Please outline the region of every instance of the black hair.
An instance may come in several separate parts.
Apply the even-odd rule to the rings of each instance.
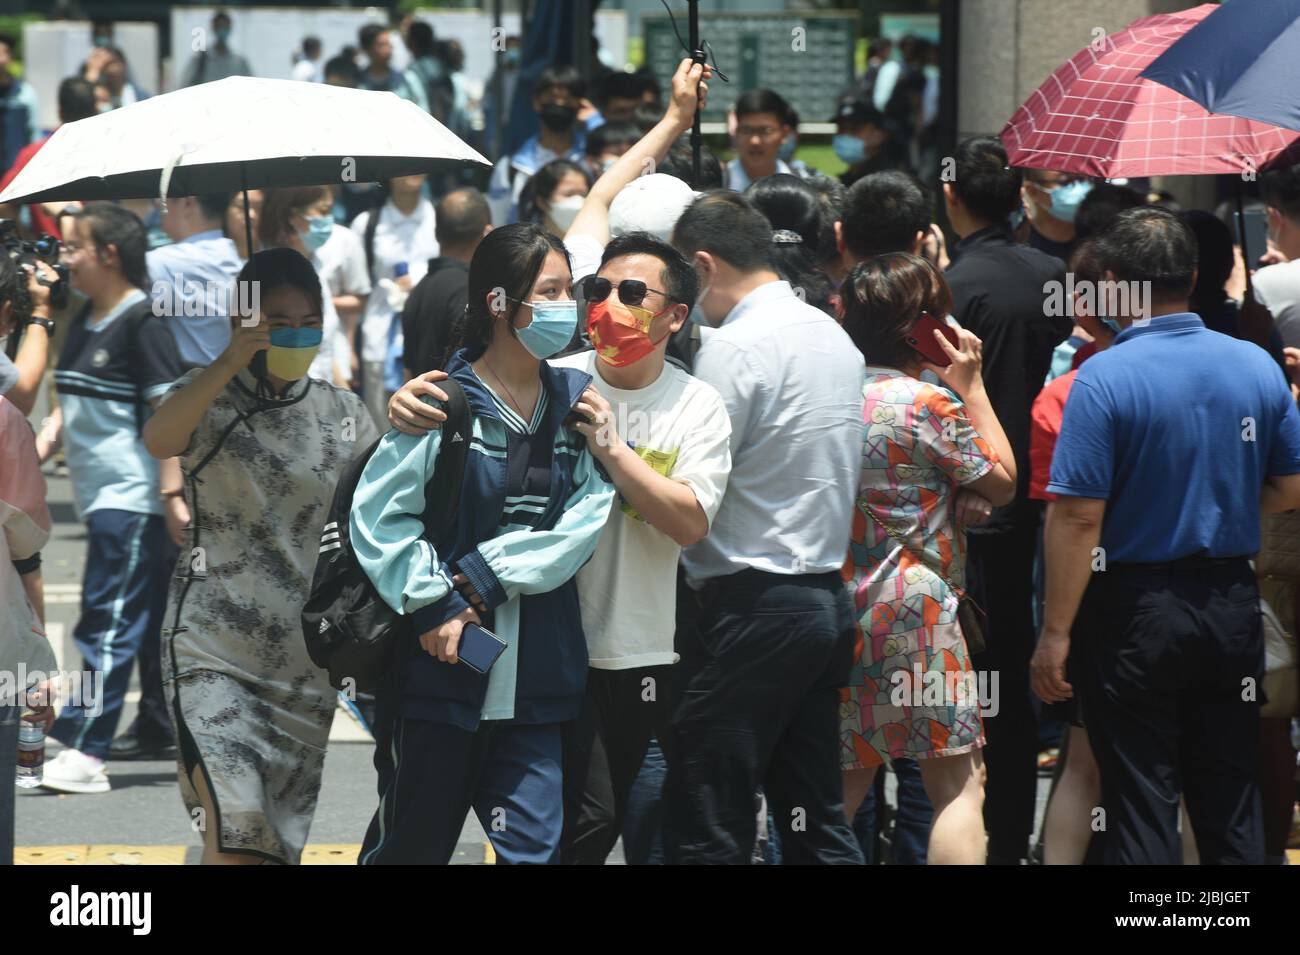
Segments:
[[[310,58],[313,54],[319,55],[322,45],[319,37],[313,36],[307,36],[302,42],[302,53]]]
[[[640,140],[642,135],[635,125],[628,122],[615,121],[605,123],[588,134],[586,144],[586,156],[598,156],[605,150],[612,147],[622,145],[631,146]]]
[[[518,202],[519,220],[526,222],[540,222],[543,212],[538,208],[536,200],[549,198],[568,173],[575,172],[580,173],[590,188],[591,178],[589,172],[580,165],[566,158],[558,158],[543,165],[525,184],[520,194]]]
[[[798,176],[787,174],[776,174],[757,180],[743,194],[768,220],[774,230],[784,230],[798,236],[799,241],[776,241],[789,236],[774,235],[772,254],[776,271],[797,290],[802,290],[805,301],[830,313],[832,309],[830,302],[833,285],[817,267],[823,262],[822,250],[827,243],[833,252],[835,248],[833,220],[828,218],[826,207],[818,191]]]
[[[640,85],[640,95],[644,98],[646,94],[651,94],[655,105],[659,107],[662,103],[662,90],[658,79],[652,69],[648,66],[643,66],[634,71],[631,75],[637,78]]]
[[[462,247],[480,239],[486,226],[491,225],[491,213],[488,203],[480,191],[470,186],[450,192],[440,199],[435,208],[435,238],[442,247]]]
[[[746,91],[737,98],[734,107],[734,114],[738,120],[747,115],[766,113],[775,114],[779,122],[786,123],[791,110],[789,103],[773,90],[760,88]]]
[[[13,326],[8,334],[18,334],[19,322],[30,316],[31,306],[26,274],[8,254],[0,254],[0,309],[6,302],[11,304],[10,320]],[[0,341],[5,337],[0,335]]]
[[[931,263],[920,256],[903,252],[891,252],[871,258],[856,265],[841,287],[844,314],[843,327],[869,365],[900,368],[918,358],[918,353],[903,340],[924,311],[940,322],[952,311],[952,296],[945,279]]]
[[[145,256],[148,244],[146,231],[140,219],[127,209],[114,203],[105,201],[95,201],[87,204],[78,211],[66,213],[89,223],[91,238],[99,250],[111,245],[116,247],[123,276],[135,287],[145,289],[149,283]]]
[[[336,76],[346,79],[354,87],[360,82],[360,72],[355,62],[350,56],[340,55],[329,59],[324,65],[323,74],[326,78]]]
[[[1190,296],[1198,261],[1196,237],[1186,223],[1174,212],[1159,207],[1146,206],[1124,211],[1093,239],[1100,269],[1112,273],[1119,282],[1148,282],[1156,296]]]
[[[223,21],[228,24],[232,24],[232,19],[225,9],[216,11],[211,21],[212,25],[215,26],[219,21]]]
[[[371,22],[364,25],[358,30],[358,42],[363,51],[368,52],[370,48],[380,34],[389,32],[389,27],[383,24]]]
[[[839,179],[817,173],[802,180],[817,194],[823,209],[823,225],[828,231],[818,243],[817,252],[819,265],[828,266],[839,261],[840,257],[835,238],[834,223],[842,220],[847,196],[847,188]]]
[[[1300,164],[1267,171],[1261,178],[1261,192],[1268,205],[1278,209],[1286,218],[1300,222]]]
[[[224,221],[225,215],[234,194],[233,190],[224,192],[199,194],[196,198],[201,211],[208,219]]]
[[[742,272],[754,272],[775,266],[772,250],[773,231],[769,222],[746,198],[730,190],[713,190],[698,199],[685,209],[673,229],[672,242],[689,260],[696,252],[707,252]]]
[[[7,47],[12,54],[17,48],[17,41],[14,35],[6,32],[0,32],[0,45],[3,45]]]
[[[285,247],[274,247],[255,252],[241,269],[236,279],[236,289],[244,289],[245,283],[258,282],[259,295],[263,295],[283,286],[290,286],[302,292],[316,311],[323,315],[323,294],[320,278],[314,266],[298,251]],[[237,299],[242,302],[250,300],[245,296],[238,294]],[[232,319],[237,316],[232,308]]]
[[[1107,183],[1097,183],[1081,201],[1076,213],[1074,225],[1076,238],[1085,239],[1097,234],[1123,211],[1145,205],[1145,197],[1131,187]]]
[[[985,224],[1001,223],[1020,207],[1020,194],[1023,177],[1020,170],[1009,166],[1007,154],[1000,140],[990,136],[970,138],[959,143],[955,152],[954,178],[950,181],[954,192],[977,222]]]
[[[1230,277],[1235,264],[1235,257],[1232,231],[1222,221],[1211,213],[1199,210],[1181,212],[1181,218],[1195,237],[1198,266],[1196,280],[1191,294],[1189,307],[1195,312],[1213,317],[1228,297],[1224,287]]]
[[[848,190],[845,198],[841,229],[844,245],[858,259],[886,253],[909,251],[917,233],[927,231],[932,221],[931,197],[924,187],[913,175],[897,170],[888,170],[870,174],[856,181]]]
[[[1068,264],[1068,271],[1074,274],[1076,285],[1084,282],[1096,284],[1104,281],[1104,270],[1100,269],[1096,254],[1095,245],[1091,239],[1085,239],[1078,242],[1070,256]]]
[[[595,89],[595,104],[603,111],[611,98],[640,100],[645,86],[644,76],[620,70],[611,70],[604,76]]]
[[[693,306],[698,294],[698,278],[690,263],[672,246],[645,232],[629,232],[613,238],[605,248],[600,264],[600,269],[616,258],[634,255],[645,255],[658,259],[663,265],[660,280],[662,284],[661,291],[666,292],[673,302]]]
[[[90,117],[97,113],[94,86],[82,77],[72,76],[62,80],[58,88],[58,114],[62,122],[71,122]]]
[[[704,191],[724,188],[723,168],[719,157],[706,146],[701,145],[701,168],[700,177],[697,182],[693,173],[692,150],[687,133],[675,143],[654,171],[672,176],[686,182],[693,190]]]
[[[548,89],[556,87],[563,88],[575,97],[580,98],[585,95],[586,86],[577,69],[570,65],[551,65],[544,68],[538,75],[532,87],[533,97]]]
[[[641,102],[635,109],[631,118],[632,124],[639,130],[642,135],[646,134],[658,124],[662,118],[662,107]]]
[[[484,237],[474,254],[469,267],[466,313],[450,335],[447,355],[441,356],[440,367],[459,348],[466,348],[470,360],[476,360],[490,344],[496,320],[486,304],[488,296],[502,291],[506,297],[506,324],[513,330],[513,321],[522,300],[526,299],[551,252],[558,251],[568,260],[567,251],[561,241],[535,224],[521,222],[495,229]]]
[[[434,55],[436,48],[435,34],[431,25],[421,20],[416,20],[410,24],[407,30],[405,41],[410,53],[414,57]]]

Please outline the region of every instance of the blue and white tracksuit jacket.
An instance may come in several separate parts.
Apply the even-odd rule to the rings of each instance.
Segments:
[[[445,369],[465,390],[473,421],[454,544],[440,554],[424,535],[425,485],[434,468],[442,438],[441,430],[417,438],[391,430],[381,441],[366,466],[354,494],[350,527],[355,556],[386,603],[411,620],[415,634],[426,633],[469,607],[452,583],[452,575],[463,572],[492,611],[482,623],[510,646],[486,677],[461,664],[445,664],[416,645],[399,676],[401,716],[449,723],[474,731],[481,719],[507,719],[532,724],[564,722],[578,717],[584,692],[588,658],[573,576],[594,552],[614,498],[614,487],[598,469],[582,436],[562,425],[592,376],[541,362],[540,371],[548,405],[535,435],[551,439],[551,496],[533,526],[518,528],[506,513],[507,432],[489,393],[471,369],[464,349],[455,354]]]

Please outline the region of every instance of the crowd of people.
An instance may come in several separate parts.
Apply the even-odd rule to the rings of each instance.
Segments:
[[[932,138],[931,47],[917,40],[896,60],[874,46],[869,74],[836,113],[840,180],[813,172],[792,151],[799,120],[776,91],[748,90],[735,102],[732,160],[705,153],[697,178],[686,137],[712,71],[683,60],[664,95],[645,73],[607,76],[594,103],[572,66],[544,69],[530,91],[541,131],[496,164],[486,191],[444,178],[254,190],[170,200],[28,206],[24,227],[59,237],[76,302],[65,316],[51,308],[49,266],[0,259],[0,331],[22,333],[12,361],[0,358],[0,550],[4,636],[35,670],[44,633],[40,551],[51,531],[43,465],[63,458],[88,544],[74,644],[103,687],[94,700],[0,700],[0,770],[12,764],[18,722],[41,723],[63,748],[45,765],[42,786],[79,795],[110,791],[110,760],[174,757],[184,806],[201,825],[206,864],[298,863],[311,829],[338,694],[309,655],[300,618],[318,561],[346,547],[406,632],[375,693],[353,698],[374,734],[378,802],[360,849],[361,864],[447,863],[472,809],[503,863],[603,864],[620,838],[629,863],[878,862],[886,765],[899,783],[890,858],[896,863],[1261,863],[1283,859],[1296,794],[1287,719],[1261,716],[1264,659],[1257,569],[1262,517],[1300,508],[1300,340],[1293,340],[1300,241],[1300,165],[1264,176],[1273,259],[1243,296],[1231,234],[1219,218],[1073,174],[1012,168],[998,139],[966,139],[940,182]],[[305,43],[300,79],[398,91],[445,120],[459,108],[454,49],[418,20],[403,29],[410,65],[394,69],[390,31],[368,25],[353,52],[321,62],[320,44]],[[60,86],[60,116],[68,123],[135,98],[122,55],[98,45],[95,70]],[[185,74],[195,84],[246,71],[219,13],[213,46]],[[1040,846],[1033,841],[1041,737],[1066,726]],[[57,406],[35,432],[27,423],[53,354]],[[369,448],[346,514],[330,519],[339,478]],[[485,632],[502,646],[485,674],[461,657]],[[143,692],[135,724],[117,734],[134,667]],[[12,850],[13,799],[0,799],[0,849]],[[936,222],[938,202],[957,240],[950,251]]]

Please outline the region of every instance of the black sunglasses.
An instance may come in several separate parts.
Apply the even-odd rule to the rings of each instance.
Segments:
[[[677,301],[666,292],[648,287],[642,280],[626,279],[617,284],[619,300],[626,306],[640,306],[648,293],[658,293],[669,301]],[[580,283],[583,297],[589,304],[606,301],[614,287],[609,279],[596,276],[588,276]]]

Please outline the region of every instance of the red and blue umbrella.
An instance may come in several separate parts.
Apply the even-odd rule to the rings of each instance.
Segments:
[[[1058,69],[1018,108],[1000,134],[1012,166],[1058,170],[1105,178],[1209,174],[1243,174],[1272,165],[1300,161],[1300,133],[1253,119],[1215,114],[1183,94],[1144,77],[1144,71],[1165,52],[1217,16],[1218,5],[1207,3],[1184,11],[1145,17],[1083,49]],[[1286,90],[1293,96],[1298,86]]]
[[[1212,113],[1243,117],[1293,130],[1300,130],[1300,0],[1228,0],[1195,25],[1142,71],[1141,77],[1162,85],[1198,103]]]

